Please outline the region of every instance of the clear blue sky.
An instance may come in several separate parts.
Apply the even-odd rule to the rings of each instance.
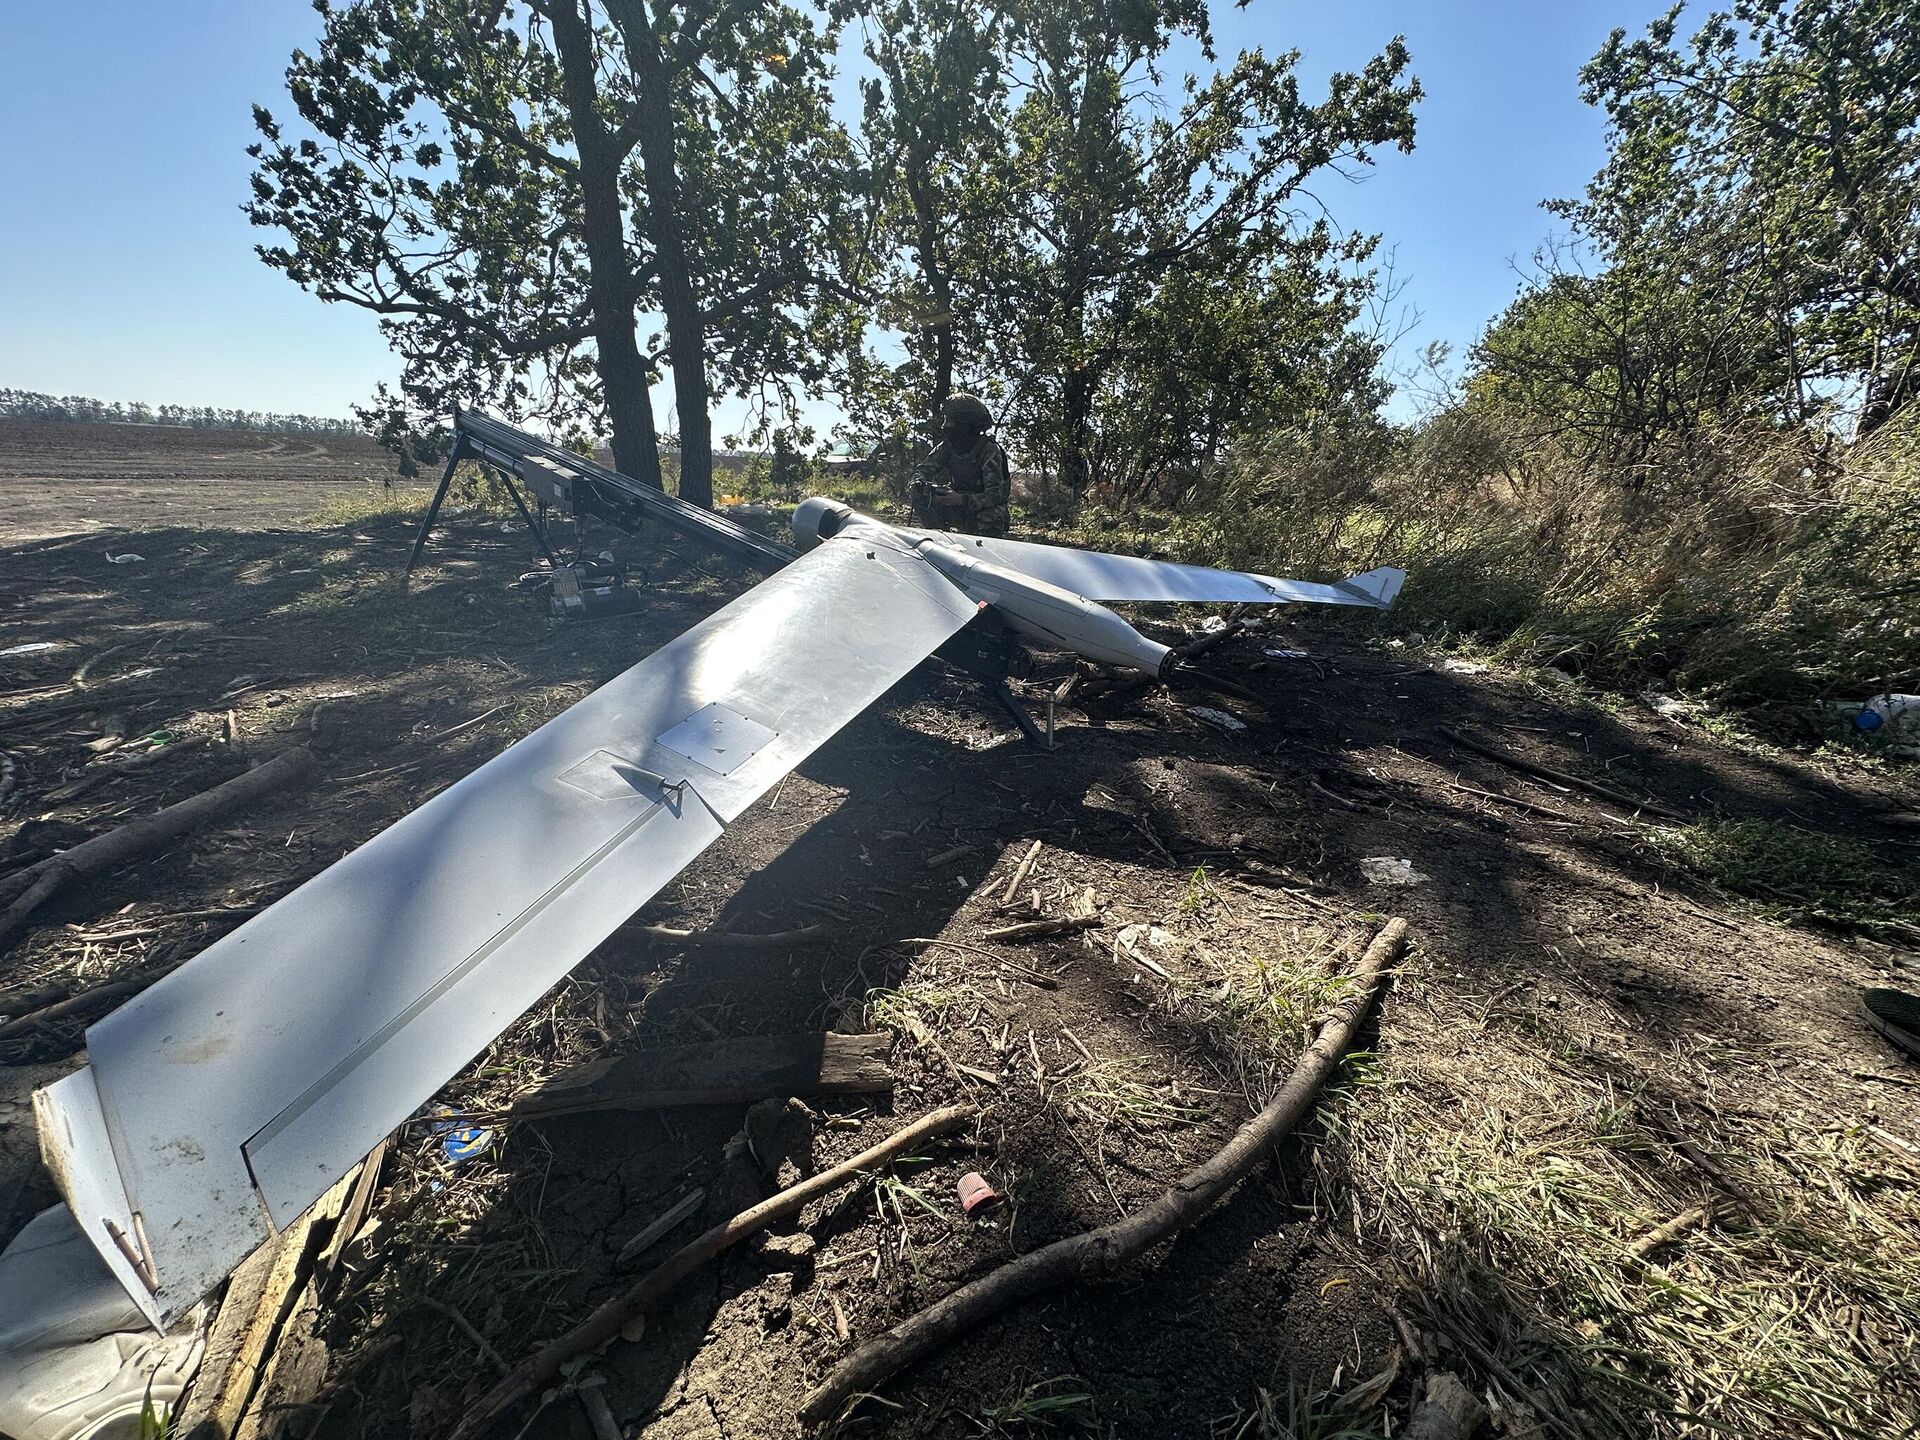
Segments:
[[[11,5],[0,50],[0,385],[113,399],[339,414],[398,371],[368,315],[313,300],[253,257],[256,234],[243,218],[252,101],[285,111],[280,77],[292,48],[314,41],[318,20],[304,0],[102,0],[85,5]],[[1421,324],[1401,345],[1407,358],[1432,339],[1466,345],[1515,292],[1513,268],[1552,230],[1541,199],[1576,193],[1601,159],[1601,120],[1577,98],[1576,70],[1616,24],[1636,31],[1665,6],[1658,0],[1255,0],[1244,11],[1222,6],[1215,20],[1219,49],[1301,47],[1308,77],[1359,65],[1394,33],[1405,33],[1426,92],[1413,155],[1388,155],[1363,185],[1330,184],[1323,195],[1343,227],[1384,233]],[[740,412],[730,405],[717,417],[723,432]]]

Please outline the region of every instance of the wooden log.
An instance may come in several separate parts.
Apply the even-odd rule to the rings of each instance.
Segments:
[[[1397,918],[1388,922],[1369,946],[1356,969],[1356,990],[1340,1003],[1272,1102],[1211,1158],[1181,1178],[1158,1199],[1112,1224],[1044,1246],[961,1288],[883,1334],[862,1344],[802,1401],[800,1417],[811,1424],[835,1418],[857,1395],[869,1392],[907,1366],[1014,1305],[1063,1284],[1111,1278],[1127,1262],[1199,1220],[1311,1111],[1324,1082],[1334,1073],[1355,1038],[1388,966],[1398,958],[1405,944],[1406,921]]]
[[[277,1263],[283,1237],[276,1237],[256,1249],[229,1277],[226,1290],[213,1322],[199,1369],[173,1418],[173,1433],[195,1440],[227,1440],[236,1427],[249,1397],[237,1394],[239,1375],[234,1369],[242,1344],[246,1341]]]
[[[687,1105],[750,1103],[769,1098],[885,1093],[896,1081],[887,1061],[893,1038],[888,1034],[843,1035],[830,1031],[794,1035],[730,1037],[691,1046],[644,1050],[574,1066],[515,1100],[509,1118],[532,1118],[600,1110],[648,1110]]]
[[[1451,742],[1515,770],[1590,794],[1633,812],[1646,812],[1681,823],[1690,823],[1692,816],[1655,801],[1638,799],[1599,783],[1512,755],[1481,743],[1446,727],[1436,727],[1439,733]]]
[[[470,1440],[521,1399],[554,1383],[573,1359],[600,1350],[709,1261],[741,1241],[798,1212],[814,1200],[931,1139],[970,1125],[980,1113],[974,1106],[960,1105],[933,1111],[886,1140],[763,1201],[700,1235],[624,1292],[608,1301],[579,1325],[514,1368],[513,1372],[470,1406],[449,1440]]]
[[[830,938],[835,928],[821,922],[781,932],[739,932],[712,929],[694,930],[655,924],[630,923],[619,928],[616,934],[642,938],[669,948],[692,947],[744,950],[772,949],[815,943]]]
[[[72,983],[55,983],[28,989],[23,989],[0,994],[0,1022],[25,1015],[61,1001],[76,993]]]
[[[75,994],[31,1012],[20,1015],[0,1025],[0,1042],[30,1035],[43,1024],[95,1010],[112,1002],[127,998],[145,988],[150,981],[146,977],[103,984]]]
[[[208,790],[68,849],[21,873],[25,891],[0,917],[0,950],[25,926],[34,909],[62,888],[139,861],[178,838],[246,806],[282,786],[307,780],[315,771],[314,757],[308,749],[299,746]]]
[[[252,1399],[234,1435],[234,1440],[297,1440],[311,1431],[317,1419],[314,1407],[325,1380],[329,1348],[319,1332],[322,1316],[316,1280],[309,1278],[283,1323]]]

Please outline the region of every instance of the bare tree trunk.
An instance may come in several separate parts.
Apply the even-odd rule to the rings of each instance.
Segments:
[[[599,109],[593,39],[577,0],[556,0],[543,8],[550,21],[560,61],[579,162],[584,239],[589,261],[589,292],[599,371],[608,413],[615,469],[654,488],[664,488],[649,390],[649,371],[638,350],[619,183],[622,154]]]
[[[681,449],[679,498],[711,509],[713,465],[704,315],[692,282],[691,269],[679,216],[679,193],[671,79],[659,33],[641,0],[609,0],[609,9],[620,31],[636,91],[635,121],[647,200],[648,229],[654,252],[674,383]]]
[[[938,253],[939,223],[923,176],[932,162],[930,157],[917,150],[910,155],[905,180],[915,215],[915,258],[936,312],[923,328],[934,342],[927,411],[937,429],[942,404],[953,392],[956,351],[954,302],[951,282]]]
[[[1083,498],[1092,480],[1091,444],[1092,440],[1092,405],[1094,393],[1094,377],[1086,368],[1075,368],[1065,375],[1063,391],[1061,453],[1060,465],[1062,477],[1076,504]]]

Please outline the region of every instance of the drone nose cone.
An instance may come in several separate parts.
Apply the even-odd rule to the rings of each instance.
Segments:
[[[815,496],[802,501],[795,509],[792,519],[792,527],[796,540],[804,545],[831,538],[854,513],[850,506],[827,497]]]

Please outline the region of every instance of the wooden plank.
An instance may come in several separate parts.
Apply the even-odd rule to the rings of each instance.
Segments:
[[[232,1275],[210,1331],[206,1349],[196,1377],[186,1392],[174,1422],[174,1432],[197,1440],[225,1440],[226,1433],[213,1420],[216,1408],[226,1393],[238,1351],[251,1326],[285,1237],[280,1235],[259,1247]]]
[[[238,1427],[234,1440],[295,1440],[309,1433],[320,1413],[313,1403],[325,1379],[328,1349],[318,1332],[321,1313],[316,1282],[310,1278],[284,1324],[252,1401]]]
[[[356,1166],[294,1223],[244,1261],[231,1278],[196,1380],[185,1398],[174,1432],[193,1440],[229,1440],[237,1435],[259,1381],[273,1354],[276,1341],[300,1299],[302,1282],[308,1269],[309,1243],[315,1226],[336,1221],[363,1168]]]
[[[372,1206],[390,1140],[390,1136],[376,1146],[360,1167],[358,1177],[342,1207],[333,1235],[317,1259],[316,1268],[322,1282],[330,1281],[347,1247],[360,1231]]]
[[[610,1109],[644,1110],[686,1105],[749,1103],[768,1098],[877,1093],[891,1090],[895,1079],[886,1059],[893,1039],[889,1034],[853,1035],[824,1032],[779,1036],[730,1037],[694,1046],[646,1050],[574,1067],[518,1099],[510,1112],[515,1119]]]

